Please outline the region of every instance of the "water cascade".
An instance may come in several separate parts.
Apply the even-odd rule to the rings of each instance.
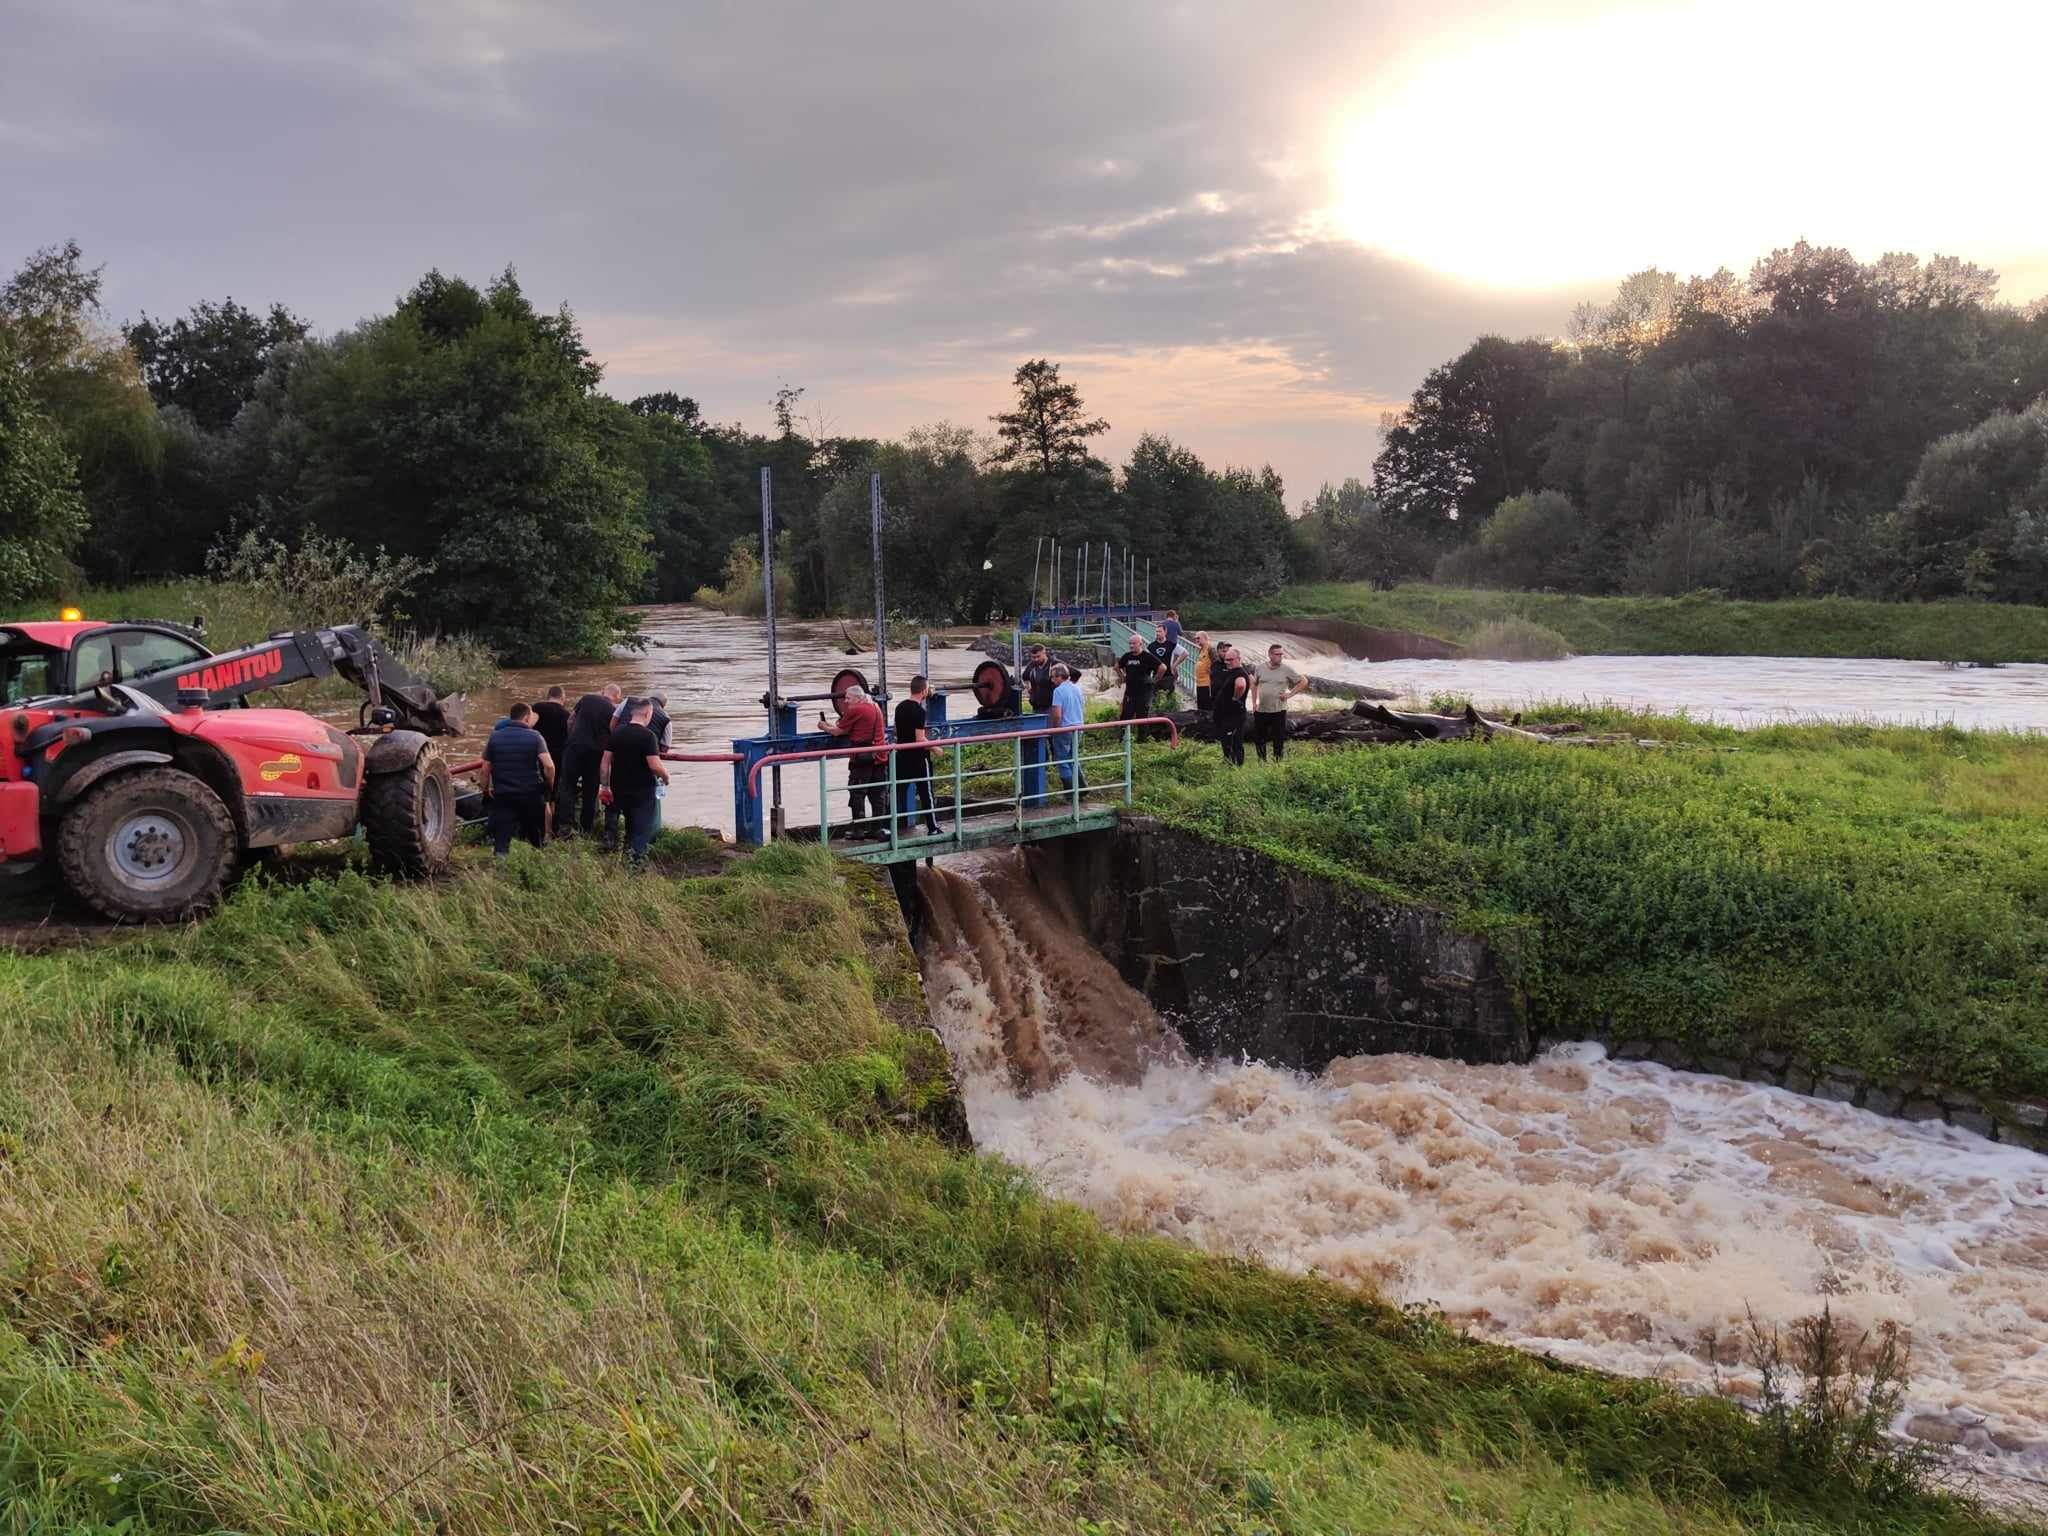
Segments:
[[[1528,1065],[1474,1066],[1404,1055],[1341,1058],[1314,1077],[1247,1061],[1198,1061],[1080,930],[1060,895],[1034,884],[1028,862],[1013,850],[924,870],[923,970],[933,1019],[955,1059],[975,1140],[1114,1225],[1371,1288],[1394,1303],[1429,1303],[1472,1333],[1579,1363],[1697,1388],[1754,1393],[1739,1347],[1750,1317],[1780,1328],[1827,1307],[1858,1330],[1894,1323],[1910,1343],[1912,1378],[1903,1432],[1987,1455],[2018,1475],[2048,1478],[2048,1159],[1940,1124],[1911,1124],[1770,1087],[1608,1059],[1597,1045],[1557,1047]]]

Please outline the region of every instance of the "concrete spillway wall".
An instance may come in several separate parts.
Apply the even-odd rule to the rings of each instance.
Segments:
[[[1204,1058],[1241,1056],[1313,1072],[1346,1055],[1403,1052],[1481,1063],[1527,1060],[1535,1048],[1524,1000],[1503,974],[1485,940],[1459,931],[1435,909],[1392,901],[1290,868],[1255,851],[1224,846],[1144,818],[1128,818],[1117,830],[1053,841],[1033,849],[1034,876],[1116,964],[1123,978],[1174,1019],[1191,1049]]]
[[[1550,1041],[1485,938],[1461,930],[1440,910],[1387,898],[1297,869],[1253,850],[1220,844],[1147,818],[1127,817],[1117,829],[1040,844],[1029,853],[1034,878],[1116,965],[1122,977],[1171,1018],[1200,1058],[1249,1058],[1312,1072],[1343,1056],[1401,1052],[1475,1063],[1523,1062]],[[1568,1038],[1599,1038],[1618,1059],[1651,1059],[1668,1066],[1766,1083],[1908,1119],[1939,1119],[1988,1137],[2048,1152],[2048,1101],[1993,1099],[1918,1079],[1891,1079],[1762,1047],[1735,1054],[1710,1053],[1677,1040],[1641,1038],[1626,1020],[1609,1020],[1604,1028],[1574,1029]]]

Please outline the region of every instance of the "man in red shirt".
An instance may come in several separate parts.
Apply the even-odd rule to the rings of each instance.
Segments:
[[[852,819],[847,835],[857,837],[886,833],[887,797],[886,752],[856,754],[848,760],[849,799]],[[885,725],[880,707],[858,686],[849,686],[831,696],[839,719],[830,722],[820,713],[819,728],[853,746],[881,746]]]

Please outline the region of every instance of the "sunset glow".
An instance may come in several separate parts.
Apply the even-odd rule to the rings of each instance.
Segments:
[[[1943,10],[1938,24],[1894,25],[1886,7],[1690,5],[1611,11],[1561,21],[1555,12],[1503,29],[1452,31],[1392,65],[1334,134],[1330,153],[1334,225],[1355,242],[1470,282],[1496,288],[1540,288],[1600,281],[1651,265],[1686,273],[1745,266],[1758,253],[1803,237],[1848,245],[1867,260],[1887,250],[1960,252],[2008,273],[2008,297],[2027,298],[2048,279],[2048,215],[2020,187],[2038,173],[2040,60],[2048,53],[2048,7],[1966,2]]]

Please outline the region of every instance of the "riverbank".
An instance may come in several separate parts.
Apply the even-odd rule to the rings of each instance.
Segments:
[[[1169,821],[1398,898],[1440,907],[1489,940],[1526,995],[1542,1038],[1672,1042],[1688,1062],[1801,1064],[1809,1089],[1828,1079],[1887,1086],[1885,1108],[1903,1110],[1936,1086],[2010,1103],[2048,1097],[2048,740],[2012,735],[1867,727],[1780,726],[1745,732],[1680,720],[1571,711],[1591,727],[1656,743],[1640,747],[1572,747],[1507,740],[1292,753],[1284,767],[1226,771],[1215,752],[1151,753],[1139,780],[1141,805]]]
[[[1676,598],[1590,597],[1560,594],[1500,592],[1411,583],[1383,592],[1363,583],[1329,583],[1285,588],[1268,598],[1232,604],[1188,605],[1183,616],[1190,628],[1264,627],[1291,619],[1336,619],[1465,645],[1486,625],[1516,618],[1554,629],[1577,654],[1694,655],[1874,658],[1967,662],[2048,662],[2048,609],[1972,602],[1886,603],[1834,598],[1747,602],[1700,596]]]
[[[367,879],[340,853],[292,860],[290,885],[251,883],[208,923],[107,948],[0,957],[0,1047],[18,1067],[1,1092],[0,1495],[31,1528],[536,1531],[573,1525],[749,1531],[818,1523],[906,1531],[1556,1531],[1985,1532],[1996,1524],[1813,1457],[1728,1404],[1556,1367],[1320,1284],[1146,1240],[1124,1240],[971,1152],[885,882],[817,855],[778,849],[703,876],[633,881],[571,849],[552,849],[410,889]]]

